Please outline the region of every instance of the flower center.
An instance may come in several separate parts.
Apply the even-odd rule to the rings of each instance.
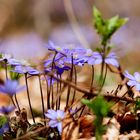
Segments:
[[[92,56],[92,52],[93,53],[89,48],[86,52],[86,56],[90,56],[88,57]]]
[[[57,46],[56,49],[57,51],[61,51],[61,47]]]
[[[62,118],[61,117],[57,117],[57,121],[60,122],[61,122]]]
[[[140,83],[140,79],[137,79],[137,82]]]
[[[73,54],[73,58],[76,59],[78,58],[78,54]]]

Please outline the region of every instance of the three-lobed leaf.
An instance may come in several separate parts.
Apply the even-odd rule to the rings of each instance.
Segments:
[[[93,111],[96,116],[95,121],[94,119],[94,123],[96,131],[95,130],[96,139],[99,140],[101,139],[103,134],[106,129],[106,128],[103,124],[103,118],[106,117],[110,110],[113,104],[111,102],[107,102],[104,98],[103,96],[99,95],[94,99],[92,100],[91,101],[86,99],[82,99],[82,103],[86,105]]]
[[[107,102],[104,98],[104,97],[99,95],[99,96],[96,97],[96,98],[91,101],[86,99],[82,99],[82,103],[88,106],[94,113],[97,117],[99,116],[106,117],[112,106],[112,103],[111,102]]]
[[[7,123],[7,118],[4,116],[0,116],[0,128]]]
[[[109,41],[111,37],[119,28],[125,24],[128,20],[127,18],[120,18],[119,16],[115,16],[107,20],[103,19],[102,15],[99,10],[95,7],[93,7],[94,24],[94,25],[97,31],[97,33],[101,36],[102,42],[101,41],[102,45],[106,45],[108,41]]]

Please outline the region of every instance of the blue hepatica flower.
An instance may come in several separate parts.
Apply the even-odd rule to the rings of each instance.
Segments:
[[[3,106],[1,107],[0,108],[0,113],[8,115],[10,113],[15,109],[15,106]]]
[[[15,66],[14,70],[11,71],[16,72],[20,74],[24,74],[27,73],[31,75],[36,75],[40,73],[39,71],[31,67],[27,66]]]
[[[25,86],[19,86],[19,85],[18,81],[14,80],[8,80],[10,79],[6,80],[7,81],[3,84],[5,85],[0,85],[0,92],[1,92],[10,96],[11,97],[16,94],[16,93],[21,91],[25,89]]]
[[[4,135],[2,134],[4,133],[8,131],[9,131],[9,123],[7,121],[0,129],[0,136]]]
[[[104,60],[106,64],[112,65],[116,67],[119,67],[119,64],[117,60],[117,55],[116,57],[115,53],[111,52],[113,53],[110,53],[106,56]],[[98,52],[93,52],[93,55],[89,58],[88,63],[90,65],[94,65],[102,63],[103,59],[101,54]]]
[[[18,60],[13,58],[9,58],[11,59],[8,59],[8,64],[14,66],[22,66],[20,65],[28,66],[29,64],[27,61],[23,60]]]
[[[86,52],[86,49],[82,47],[77,47],[73,46],[71,47],[70,45],[70,48],[64,48],[63,50],[64,52],[67,56],[68,57],[64,57],[63,60],[66,64],[67,63],[71,64],[72,62],[72,56],[73,58],[73,63],[74,65],[83,66],[85,62],[83,58],[82,60],[82,58]]]
[[[85,65],[83,64],[88,63],[91,64],[88,62],[94,63],[92,62],[96,63],[94,62],[95,60],[95,55],[97,58],[98,54],[99,53],[94,52],[90,49],[86,49],[85,53],[84,54],[79,56],[78,60],[75,62],[78,62],[78,66],[80,64]]]
[[[57,52],[61,52],[63,49],[63,48],[55,44],[51,41],[49,41],[46,47],[48,48],[46,49]]]
[[[9,61],[7,60],[11,59],[11,55],[9,54],[2,54],[2,58],[1,56],[0,61]]]
[[[131,86],[135,86],[137,91],[140,91],[140,73],[136,72],[135,71],[134,76],[128,73],[128,71],[125,71],[124,76],[130,80],[127,82],[127,85]]]
[[[45,116],[50,119],[49,124],[49,126],[53,128],[57,127],[57,128],[59,132],[60,135],[62,132],[62,120],[64,119],[65,115],[64,111],[60,110],[57,110],[57,111],[49,109],[47,112],[46,114],[45,112]]]
[[[64,62],[65,61],[60,60],[56,66],[55,64],[55,68],[57,72],[57,74],[62,75],[63,72],[66,71],[70,70],[71,68],[70,67],[65,65]]]

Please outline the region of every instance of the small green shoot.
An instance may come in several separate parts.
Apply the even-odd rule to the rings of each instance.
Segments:
[[[106,47],[107,43],[115,32],[128,21],[128,18],[120,18],[119,16],[115,16],[111,18],[106,20],[104,19],[103,19],[102,15],[99,10],[95,7],[93,7],[93,13],[94,23],[95,29],[96,29],[98,34],[101,36],[101,43],[104,47],[105,45]]]
[[[106,128],[103,124],[103,120],[105,116],[106,118],[113,104],[111,102],[107,102],[104,98],[103,96],[99,95],[94,99],[92,100],[91,101],[86,99],[82,99],[82,103],[86,105],[91,109],[94,114],[95,114],[96,118],[94,121],[95,129],[95,135],[97,140],[101,140],[102,136],[106,129]]]

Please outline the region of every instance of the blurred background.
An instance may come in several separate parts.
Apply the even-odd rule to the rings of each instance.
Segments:
[[[131,72],[140,71],[140,38],[140,4],[139,0],[118,0],[114,2],[113,0],[0,0],[0,52],[8,53],[19,59],[26,59],[30,60],[37,61],[45,57],[47,53],[47,51],[44,47],[48,40],[51,40],[58,44],[62,45],[66,43],[70,43],[79,44],[87,48],[94,48],[99,46],[99,38],[93,26],[92,7],[95,6],[103,13],[103,18],[109,18],[113,16],[118,15],[121,17],[128,17],[129,19],[128,23],[125,25],[115,33],[111,41],[115,46],[114,50],[118,56],[123,69],[127,69]],[[84,74],[86,75],[86,70]]]
[[[31,59],[43,57],[47,53],[43,45],[50,39],[59,44],[70,43],[74,43],[81,44],[85,47],[89,47],[93,48],[98,46],[99,39],[93,27],[92,16],[92,7],[95,6],[102,12],[104,17],[107,18],[118,14],[122,17],[128,17],[129,19],[128,23],[119,30],[113,37],[111,41],[115,44],[115,52],[119,55],[121,63],[125,68],[132,69],[139,69],[140,63],[139,50],[140,38],[139,40],[140,30],[139,26],[140,22],[140,9],[139,11],[140,3],[138,0],[116,0],[118,1],[106,0],[103,1],[99,0],[52,0],[54,1],[46,0],[1,0],[0,3],[0,52],[4,52],[9,53],[13,55],[18,58],[26,58]],[[131,67],[133,64],[133,68]]]

